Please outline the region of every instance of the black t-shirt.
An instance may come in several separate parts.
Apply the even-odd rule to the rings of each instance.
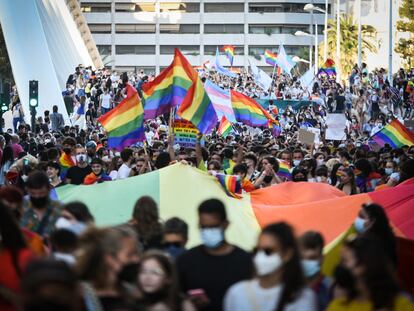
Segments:
[[[219,256],[213,256],[206,252],[205,247],[201,245],[191,249],[178,257],[176,262],[182,291],[185,293],[190,290],[199,289],[203,289],[211,303],[206,307],[200,310],[210,310],[218,311],[222,310],[223,299],[228,288],[239,281],[251,278],[253,269],[251,255],[236,246],[230,254]]]
[[[92,172],[91,168],[89,165],[84,168],[81,168],[77,166],[74,166],[68,169],[66,177],[67,178],[71,180],[71,184],[79,185],[83,183],[86,176]]]
[[[345,110],[345,102],[346,100],[344,96],[340,95],[339,95],[335,97],[336,105],[336,111],[341,111]]]

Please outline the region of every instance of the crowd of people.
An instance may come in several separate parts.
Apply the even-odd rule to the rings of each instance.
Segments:
[[[7,129],[0,139],[0,310],[325,310],[414,310],[414,305],[400,287],[395,273],[398,263],[395,236],[382,207],[375,204],[364,205],[354,223],[358,235],[346,241],[341,253],[341,260],[332,278],[322,275],[324,239],[319,232],[311,231],[297,237],[289,224],[281,222],[269,225],[262,229],[254,250],[244,250],[228,242],[225,235],[229,222],[225,206],[214,198],[201,203],[198,210],[201,245],[186,250],[188,224],[176,217],[166,220],[160,220],[157,204],[151,197],[142,197],[136,202],[130,219],[114,227],[96,227],[88,207],[79,201],[63,205],[50,196],[51,189],[69,184],[86,185],[123,179],[144,174],[180,162],[213,174],[224,173],[240,176],[244,192],[292,181],[330,184],[348,195],[370,192],[380,187],[393,187],[414,177],[414,146],[371,148],[368,138],[396,118],[403,120],[413,119],[414,91],[414,71],[400,70],[390,84],[383,70],[368,73],[365,65],[355,69],[346,83],[338,83],[328,77],[318,77],[311,87],[301,85],[300,79],[286,75],[275,77],[271,92],[260,89],[251,75],[243,70],[236,78],[229,78],[207,69],[199,73],[203,81],[209,79],[221,87],[234,89],[254,98],[268,99],[268,111],[280,122],[281,134],[277,136],[269,129],[235,125],[231,134],[223,138],[216,130],[206,136],[198,135],[196,145],[191,148],[176,145],[167,114],[145,122],[146,144],[139,143],[119,151],[109,148],[107,136],[97,121],[98,117],[116,107],[124,98],[125,76],[142,97],[142,85],[154,78],[143,73],[118,76],[115,72],[99,71],[80,67],[69,77],[63,97],[71,125],[67,124],[57,105],[37,119],[34,128],[24,122],[24,112],[16,90],[11,104],[14,129]],[[330,113],[344,114],[349,122],[342,142],[325,140],[326,116]],[[298,142],[299,128],[317,127],[321,132],[320,142],[308,145]],[[276,100],[309,100],[310,105],[277,109]],[[278,173],[282,162],[293,168],[290,177]]]

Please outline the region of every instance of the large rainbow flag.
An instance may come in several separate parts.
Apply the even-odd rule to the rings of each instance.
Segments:
[[[395,119],[390,123],[388,124],[378,132],[373,135],[370,139],[370,144],[375,144],[383,148],[385,144],[389,144],[393,148],[399,148],[405,145],[410,146],[414,145],[414,134],[407,129],[403,124],[396,119]]]
[[[251,126],[268,126],[270,122],[276,124],[276,120],[264,109],[253,99],[241,93],[231,90],[231,101],[235,116],[237,121],[245,124]]]
[[[211,101],[205,91],[202,82],[197,73],[187,60],[178,49],[175,49],[174,61],[165,69],[151,82],[144,84],[143,88],[143,92],[145,112],[145,119],[151,119],[168,111],[173,107],[180,106],[177,113],[180,117],[193,123],[199,130],[202,134],[209,133],[217,125],[217,116]]]
[[[143,126],[144,114],[144,110],[143,108],[137,92],[135,88],[129,84],[126,85],[126,97],[118,106],[99,118],[98,120],[108,133],[108,147],[121,150],[139,141],[143,141],[145,138],[145,134]]]
[[[328,76],[336,76],[336,72],[335,63],[332,59],[328,58],[325,62],[320,68],[318,72],[318,76],[320,74],[325,74]]]

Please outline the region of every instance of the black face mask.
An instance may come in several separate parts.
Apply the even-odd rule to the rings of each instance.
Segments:
[[[123,283],[136,283],[138,275],[139,265],[138,263],[131,263],[124,265],[118,274],[117,279],[118,279],[118,283],[122,284]]]
[[[294,178],[293,181],[296,182],[305,182],[308,180],[304,177],[299,177],[301,178]]]
[[[64,148],[63,150],[66,154],[70,154],[71,152],[71,148]]]
[[[30,200],[33,205],[38,208],[48,207],[47,206],[47,204],[49,200],[49,196],[44,196],[46,197],[37,197],[39,198],[30,197]]]
[[[272,181],[273,177],[274,176],[270,176],[266,175],[263,180],[264,180],[265,183],[270,183]]]

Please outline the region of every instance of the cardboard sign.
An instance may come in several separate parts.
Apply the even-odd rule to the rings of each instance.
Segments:
[[[181,120],[175,120],[174,123],[174,133],[175,141],[174,143],[186,148],[194,148],[197,142],[197,138],[198,130],[190,121],[179,119]]]
[[[299,129],[299,133],[298,140],[299,141],[304,144],[311,145],[314,143],[316,134],[312,132],[305,129]]]
[[[341,141],[346,139],[346,135],[345,131],[347,124],[347,120],[344,114],[337,113],[339,114],[333,113],[335,114],[328,114],[326,123],[327,125],[326,136],[324,137],[328,140],[337,140]]]
[[[320,141],[320,136],[321,130],[319,128],[309,127],[308,126],[307,131],[311,132],[315,134],[315,138],[314,143],[319,143]]]

